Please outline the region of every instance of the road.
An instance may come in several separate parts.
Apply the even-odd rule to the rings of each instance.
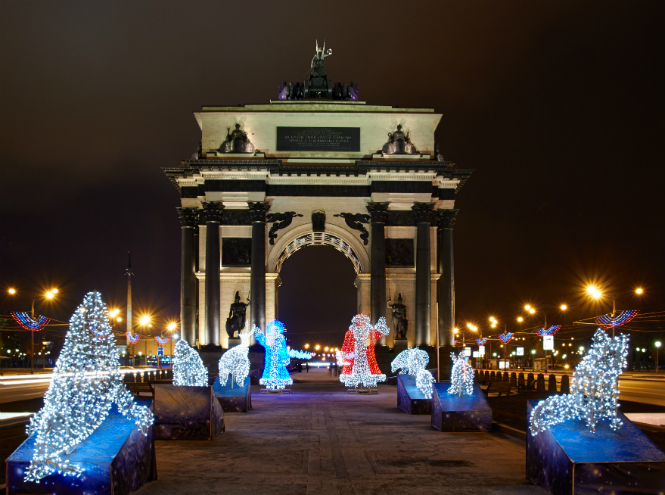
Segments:
[[[18,375],[0,376],[0,404],[43,397],[50,383],[51,374],[46,373],[31,375],[24,374]],[[661,378],[630,375],[631,376],[620,380],[619,385],[621,399],[641,403],[665,406],[665,375]],[[132,370],[123,368],[122,372],[135,372]]]

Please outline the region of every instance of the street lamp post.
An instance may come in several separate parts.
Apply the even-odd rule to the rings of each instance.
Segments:
[[[36,296],[32,299],[31,310],[31,318],[34,322],[35,316],[35,303],[41,296],[49,300],[53,299],[58,292],[58,289],[55,288],[48,291],[41,295]],[[34,374],[34,362],[35,358],[34,347],[34,330],[30,330],[31,338],[31,374]],[[11,295],[16,295],[17,291],[13,288],[9,288],[7,292]]]
[[[644,292],[642,288],[638,288],[633,291],[620,293],[616,294],[608,293],[603,294],[603,292],[594,286],[587,286],[586,291],[592,298],[597,299],[602,299],[605,295],[612,300],[612,311],[611,316],[613,319],[617,311],[616,310],[616,300],[618,296],[623,295],[631,294],[642,295]],[[615,329],[614,324],[612,327],[613,333],[612,337],[614,338],[615,334]]]
[[[655,344],[657,352],[656,355],[656,373],[660,372],[659,371],[658,363],[659,355],[659,348],[661,347],[661,343],[660,341],[656,341]]]

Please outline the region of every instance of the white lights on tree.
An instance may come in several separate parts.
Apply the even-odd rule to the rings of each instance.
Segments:
[[[451,357],[453,364],[451,375],[451,386],[448,390],[449,395],[458,395],[460,398],[463,395],[473,395],[473,389],[474,375],[472,366],[468,362],[468,357],[464,351],[461,351],[457,357],[454,353],[451,353]]]
[[[208,370],[204,365],[198,352],[190,346],[185,339],[179,339],[176,344],[174,349],[173,368],[173,384],[176,386],[208,386]]]
[[[36,434],[34,456],[25,474],[25,480],[38,482],[43,478],[55,472],[78,476],[84,471],[81,467],[70,463],[68,457],[80,443],[91,435],[103,422],[114,402],[123,415],[135,418],[137,426],[146,434],[153,422],[153,414],[147,407],[138,405],[122,382],[118,353],[108,316],[108,311],[99,292],[88,292],[72,317],[63,348],[57,362],[49,388],[44,397],[44,407],[32,418],[27,430],[29,435]]]
[[[230,373],[231,375],[231,387],[233,387],[234,378],[238,386],[243,386],[244,382],[250,371],[250,362],[248,356],[250,334],[246,326],[245,332],[238,333],[242,343],[225,352],[219,360],[219,378],[221,385],[225,386]]]
[[[594,335],[591,347],[576,369],[570,387],[570,394],[552,397],[540,402],[533,410],[530,420],[530,431],[534,436],[548,427],[572,419],[583,419],[591,432],[595,432],[596,424],[603,419],[610,419],[610,427],[614,430],[622,428],[622,422],[617,416],[619,391],[618,386],[618,378],[626,364],[626,358],[628,351],[628,337],[625,333],[611,339],[600,327]]]
[[[266,349],[265,360],[265,367],[262,377],[259,382],[261,385],[265,385],[268,390],[280,390],[293,383],[286,367],[290,361],[290,357],[287,350],[285,339],[283,335],[284,327],[283,323],[277,320],[271,320],[266,327],[266,335],[264,335],[258,327],[254,326],[253,329],[256,340]]]
[[[344,368],[339,380],[347,387],[356,387],[360,385],[367,387],[376,387],[378,383],[386,380],[386,375],[381,373],[376,360],[374,347],[376,342],[383,336],[388,335],[390,331],[386,323],[385,317],[380,318],[375,326],[371,325],[369,317],[363,314],[359,314],[353,317],[351,326],[347,332],[341,352]]]
[[[391,369],[393,373],[400,369],[400,374],[408,374],[416,378],[416,386],[425,396],[428,400],[432,398],[432,384],[435,380],[431,373],[425,369],[429,361],[429,357],[426,351],[420,349],[417,347],[405,350],[398,354],[396,358],[391,363]]]

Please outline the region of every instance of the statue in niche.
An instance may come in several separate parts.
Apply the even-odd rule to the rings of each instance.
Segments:
[[[411,143],[410,134],[409,132],[405,133],[402,129],[402,125],[400,123],[394,133],[388,133],[389,141],[382,147],[383,154],[416,154],[417,152],[415,146]]]
[[[240,124],[236,123],[235,126],[235,130],[231,132],[231,128],[227,128],[227,133],[226,140],[221,145],[217,152],[226,153],[253,153],[255,150],[254,145],[248,140],[247,133],[240,128]]]
[[[231,304],[230,309],[229,316],[226,321],[226,330],[229,338],[234,338],[237,331],[239,337],[241,331],[245,328],[246,318],[246,313],[248,304],[241,302],[240,301],[239,291],[237,291],[235,297],[235,302]]]
[[[408,330],[407,310],[406,306],[402,302],[401,292],[398,297],[397,302],[393,304],[391,299],[388,300],[388,305],[392,311],[392,324],[396,334],[396,339],[406,339],[407,330]]]
[[[310,77],[313,78],[317,78],[326,77],[325,64],[325,58],[332,55],[332,49],[328,49],[326,53],[325,44],[325,40],[324,38],[323,47],[319,49],[318,40],[316,40],[316,49],[315,54],[311,62]]]

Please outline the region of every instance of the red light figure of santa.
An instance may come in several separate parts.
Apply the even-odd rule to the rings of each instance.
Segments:
[[[375,343],[383,336],[388,335],[390,331],[386,324],[385,318],[381,316],[375,326],[372,326],[368,317],[362,314],[358,314],[352,319],[352,323],[345,336],[344,343],[339,357],[344,366],[340,380],[346,387],[356,387],[360,385],[367,387],[376,387],[378,382],[386,381],[386,375],[381,373],[375,357]]]

